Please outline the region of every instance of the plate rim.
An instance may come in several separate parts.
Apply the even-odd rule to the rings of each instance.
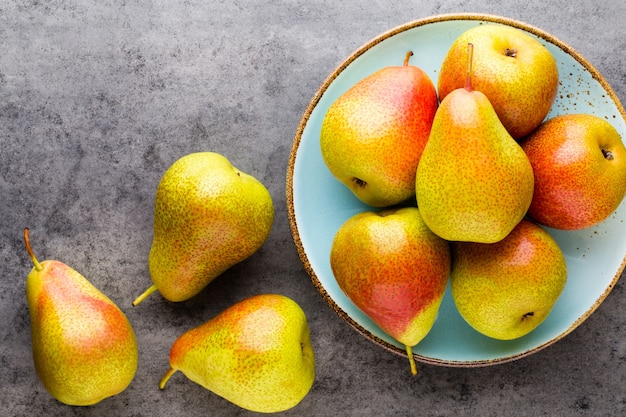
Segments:
[[[318,292],[335,313],[363,336],[396,355],[407,357],[406,351],[378,337],[359,324],[332,299],[322,284],[311,264],[301,239],[295,214],[293,180],[297,155],[303,133],[314,110],[324,94],[336,78],[354,61],[374,46],[391,37],[417,27],[435,23],[459,20],[478,21],[503,24],[523,30],[547,41],[564,51],[584,67],[606,92],[622,117],[626,122],[626,112],[616,93],[598,70],[581,54],[569,45],[555,36],[535,26],[513,18],[493,14],[477,13],[446,13],[420,18],[401,24],[372,38],[357,48],[339,63],[324,80],[307,105],[299,122],[290,151],[286,175],[286,200],[288,219],[292,237],[300,260],[307,274]],[[617,283],[626,266],[626,253],[610,283],[590,307],[565,330],[555,337],[539,345],[520,353],[493,359],[467,360],[444,360],[413,353],[415,360],[423,363],[442,366],[468,368],[490,366],[514,361],[533,354],[561,340],[582,324],[587,318],[591,316],[608,296]]]

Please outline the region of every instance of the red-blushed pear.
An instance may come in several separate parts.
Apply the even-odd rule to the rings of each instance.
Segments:
[[[438,81],[438,92],[440,100],[444,99],[449,93],[465,84],[464,69],[467,58],[467,44],[471,42],[475,46],[472,82],[474,88],[486,95],[504,126],[515,139],[520,139],[534,130],[545,118],[550,110],[558,89],[559,77],[556,61],[550,51],[539,41],[520,29],[498,24],[484,24],[468,30],[459,36],[453,43],[441,65]]]
[[[556,229],[571,230],[583,229],[602,222],[615,211],[623,199],[626,192],[626,149],[618,132],[607,120],[591,114],[567,114],[558,116],[546,121],[534,132],[522,142],[522,146],[532,164],[535,176],[535,190],[528,214],[537,222]]]
[[[413,375],[417,373],[412,350],[428,333],[434,324],[447,283],[450,270],[450,252],[448,243],[431,232],[422,220],[418,209],[413,207],[387,209],[379,212],[362,212],[348,219],[337,231],[332,244],[330,255],[331,268],[339,286],[349,299],[385,332],[405,346]]]
[[[494,243],[504,238],[525,215],[532,199],[533,187],[533,172],[529,160],[518,143],[510,135],[500,121],[487,97],[473,88],[472,44],[468,44],[471,53],[463,55],[468,58],[466,70],[466,86],[453,91],[444,98],[437,111],[429,138],[418,166],[415,183],[417,202],[422,217],[431,230],[444,239],[451,241],[466,241],[484,243]]]
[[[533,330],[547,318],[565,286],[567,278],[567,268],[565,259],[557,242],[540,226],[524,218],[506,238],[499,242],[491,244],[460,242],[452,242],[452,271],[450,277],[451,294],[459,312],[468,324],[480,333],[495,339],[510,340],[524,336]]]
[[[96,404],[104,399],[118,394],[125,390],[134,378],[138,363],[138,349],[134,331],[126,316],[113,301],[101,292],[78,272],[60,261],[52,260],[38,261],[30,247],[29,230],[24,229],[25,246],[35,266],[27,276],[26,291],[31,323],[32,351],[36,372],[46,390],[59,401],[68,405],[85,406]]]
[[[407,63],[413,52],[408,52],[403,66],[391,66],[385,67],[359,81],[332,103],[325,115],[321,126],[320,142],[322,157],[331,174],[351,190],[359,200],[374,207],[390,206],[414,197],[414,176],[423,149],[427,140],[438,103],[435,87],[428,75],[422,69]]]
[[[180,335],[173,344],[170,351],[170,367],[159,383],[159,388],[164,389],[169,379],[179,369],[187,378],[240,407],[254,412],[267,413],[281,412],[294,407],[307,395],[315,379],[315,358],[311,344],[309,327],[304,312],[294,300],[279,294],[258,294],[238,302],[206,322]]]

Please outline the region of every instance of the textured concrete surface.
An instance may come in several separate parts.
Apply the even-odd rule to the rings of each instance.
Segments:
[[[291,143],[304,109],[325,77],[352,51],[379,33],[414,19],[447,12],[489,12],[525,21],[556,35],[581,52],[607,79],[621,100],[626,102],[626,3],[589,0],[524,1],[510,0],[359,1],[243,0],[235,2],[187,0],[85,1],[1,0],[0,5],[0,335],[0,413],[4,416],[252,416],[178,375],[160,392],[156,384],[166,369],[169,346],[179,334],[248,295],[276,291],[296,299],[308,314],[317,360],[317,378],[312,390],[299,406],[283,414],[293,416],[516,416],[614,416],[626,414],[626,324],[623,277],[599,309],[571,334],[554,345],[522,360],[492,367],[465,370],[420,364],[420,375],[413,379],[407,374],[406,359],[382,350],[355,332],[325,304],[302,267],[291,238],[285,204],[285,176]],[[152,209],[155,186],[165,169],[183,154],[204,149],[223,153],[243,170],[256,176],[268,186],[276,204],[276,221],[268,241],[255,256],[228,271],[195,299],[177,305],[155,295],[136,309],[129,304],[149,283],[146,261],[152,234]],[[24,293],[25,278],[31,267],[22,242],[22,229],[29,225],[35,250],[41,259],[54,258],[70,263],[122,307],[135,327],[140,346],[140,364],[135,379],[125,392],[89,408],[66,407],[51,398],[37,379],[31,356],[30,327]]]

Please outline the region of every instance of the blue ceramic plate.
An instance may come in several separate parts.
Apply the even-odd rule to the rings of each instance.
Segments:
[[[301,259],[316,288],[336,313],[363,335],[382,347],[400,355],[406,355],[403,347],[383,332],[346,297],[338,286],[330,268],[329,255],[333,238],[338,228],[352,215],[371,208],[359,202],[346,187],[333,178],[321,158],[319,143],[321,122],[330,104],[357,81],[385,66],[401,64],[408,49],[414,52],[411,63],[425,69],[436,86],[439,66],[452,42],[467,29],[483,24],[503,24],[521,29],[539,39],[557,59],[560,76],[559,92],[549,117],[566,113],[590,113],[607,118],[626,139],[626,114],[615,93],[597,70],[584,58],[570,47],[550,34],[524,23],[505,18],[487,15],[464,14],[436,16],[411,22],[384,33],[359,48],[332,72],[316,93],[303,116],[294,140],[287,173],[287,204],[292,235]],[[468,326],[457,312],[448,288],[433,328],[424,340],[413,349],[417,361],[442,365],[472,367],[506,362],[531,354],[559,340],[572,331],[594,312],[616,284],[626,263],[626,201],[611,217],[598,226],[575,232],[549,230],[565,254],[569,272],[568,281],[565,289],[548,318],[530,334],[513,341],[498,341],[481,335]]]

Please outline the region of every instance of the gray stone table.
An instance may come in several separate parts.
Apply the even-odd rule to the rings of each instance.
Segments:
[[[65,1],[0,0],[0,384],[0,416],[252,416],[179,375],[161,392],[156,383],[167,368],[168,349],[176,336],[246,296],[264,292],[279,292],[294,298],[307,313],[317,356],[317,378],[309,395],[285,416],[610,416],[626,415],[626,321],[623,278],[591,317],[563,340],[524,359],[496,366],[468,369],[421,364],[418,378],[408,376],[406,359],[383,350],[354,331],[329,308],[312,284],[299,259],[291,236],[286,207],[285,175],[293,139],[303,111],[327,75],[355,49],[377,35],[406,22],[436,14],[458,12],[492,13],[521,20],[550,32],[580,51],[606,78],[622,101],[626,101],[626,2],[586,0],[506,0],[360,1],[284,0],[201,1],[197,0]],[[225,273],[198,296],[181,304],[167,302],[157,295],[133,309],[130,301],[148,286],[147,255],[151,241],[154,192],[160,176],[169,165],[184,154],[204,150],[218,151],[266,184],[275,200],[276,220],[269,239],[257,254]],[[31,266],[22,241],[22,229],[28,225],[39,258],[55,258],[71,264],[122,307],[135,327],[140,348],[139,369],[130,387],[121,394],[90,407],[67,407],[50,398],[36,377],[31,356],[30,329],[24,283]]]

